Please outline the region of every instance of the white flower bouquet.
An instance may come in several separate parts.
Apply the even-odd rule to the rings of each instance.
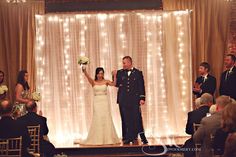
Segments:
[[[1,85],[0,88],[0,94],[3,94],[8,91],[8,89],[6,85]]]
[[[80,56],[78,60],[78,64],[82,65],[86,65],[89,64],[89,58],[84,56]]]
[[[32,94],[32,98],[34,101],[38,101],[41,100],[41,96],[39,92],[33,92]]]

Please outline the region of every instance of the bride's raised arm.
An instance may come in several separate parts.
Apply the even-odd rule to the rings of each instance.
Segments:
[[[111,86],[115,86],[116,84],[116,77],[117,71],[115,70],[113,71],[112,72],[112,77],[113,81],[107,80],[107,85]]]
[[[94,81],[89,75],[86,70],[87,69],[82,67],[82,70],[90,84],[93,86],[94,86]]]

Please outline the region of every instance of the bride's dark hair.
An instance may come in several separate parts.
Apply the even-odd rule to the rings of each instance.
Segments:
[[[95,73],[95,80],[98,80],[97,75],[97,73],[98,75],[101,70],[104,74],[104,69],[101,67],[97,67]]]

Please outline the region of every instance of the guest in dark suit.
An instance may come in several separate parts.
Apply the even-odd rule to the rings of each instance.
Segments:
[[[222,95],[216,99],[216,107],[217,105],[216,113],[208,117],[204,117],[201,121],[201,125],[194,134],[193,137],[194,142],[196,143],[200,143],[201,145],[200,157],[211,157],[212,155],[212,142],[211,135],[213,135],[214,137],[216,130],[217,130],[221,127],[222,115],[224,107],[228,105],[231,101],[230,97]]]
[[[188,113],[188,117],[186,127],[186,133],[192,135],[194,134],[193,124],[196,123],[196,124],[200,124],[202,118],[206,116],[206,115],[209,111],[209,107],[213,104],[213,96],[211,94],[207,93],[206,93],[202,95],[200,99],[200,104],[201,104],[199,108]]]
[[[203,117],[207,116],[206,115],[209,111],[209,106],[211,106],[213,102],[213,97],[212,95],[208,93],[204,93],[199,99],[200,99],[200,105],[197,109],[192,111],[188,113],[188,117],[186,127],[186,133],[192,135],[193,137],[194,131],[193,124],[200,124],[201,121]],[[192,149],[195,148],[195,145],[192,137],[185,142],[183,147],[188,149],[191,148],[190,150],[194,150]],[[194,151],[185,151],[184,153],[184,157],[193,157],[195,153]]]
[[[30,139],[30,138],[26,125],[17,120],[15,120],[11,117],[11,113],[13,108],[13,105],[7,100],[5,100],[1,102],[0,107],[0,113],[1,117],[0,122],[0,138],[3,139],[12,138],[16,138],[22,136],[22,156],[25,157],[30,157],[33,156],[29,154],[27,150],[27,149],[30,145],[31,140]]]
[[[201,76],[196,79],[195,84],[193,89],[193,93],[198,97],[199,97],[203,94],[205,93],[209,93],[214,96],[214,94],[216,87],[216,78],[213,76],[209,74],[210,70],[210,65],[206,62],[202,62],[199,67],[199,73]]]
[[[225,142],[225,146],[224,153],[223,157],[235,157],[236,155],[236,122],[236,104],[235,102],[231,102],[233,103],[228,104],[224,110],[223,109],[222,120],[222,126],[224,130],[225,131],[229,133],[229,134]]]
[[[222,73],[221,76],[220,88],[219,89],[220,95],[225,95],[229,96],[234,99],[236,100],[236,69],[235,65],[236,57],[232,54],[227,54],[224,60],[224,63],[227,70]]]
[[[145,89],[143,76],[142,71],[141,71],[137,69],[132,66],[132,58],[129,56],[125,56],[123,59],[123,69],[117,71],[117,78],[116,87],[118,87],[117,103],[119,104],[120,111],[122,123],[122,135],[124,143],[125,144],[129,144],[130,142],[135,143],[138,135],[139,134],[143,143],[143,144],[147,144],[148,142],[145,136],[144,132],[142,119],[140,105],[144,105],[145,103]]]
[[[28,113],[25,115],[17,119],[26,125],[27,126],[31,126],[40,125],[40,154],[44,154],[42,155],[48,157],[53,157],[53,156],[55,153],[55,147],[48,141],[44,139],[45,135],[46,137],[48,133],[47,119],[44,117],[37,114],[37,106],[36,102],[32,101],[31,101],[26,104],[26,109]]]

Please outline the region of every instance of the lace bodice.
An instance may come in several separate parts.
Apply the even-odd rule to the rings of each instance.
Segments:
[[[94,94],[95,96],[100,95],[107,95],[107,85],[103,84],[105,85],[94,85],[93,88]]]

